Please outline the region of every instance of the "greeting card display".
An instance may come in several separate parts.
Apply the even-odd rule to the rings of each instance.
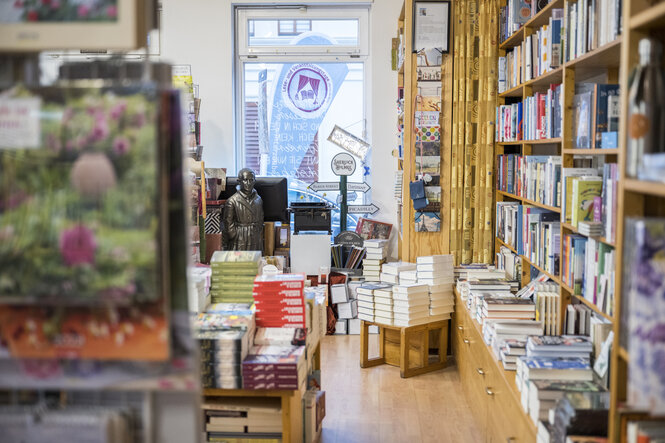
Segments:
[[[167,195],[165,173],[166,161],[160,150],[158,131],[158,97],[155,91],[123,88],[119,89],[47,88],[20,92],[9,98],[0,98],[0,126],[8,128],[0,140],[0,332],[13,357],[163,360],[169,357],[168,324],[166,313],[168,256],[162,236],[169,230],[163,196]]]

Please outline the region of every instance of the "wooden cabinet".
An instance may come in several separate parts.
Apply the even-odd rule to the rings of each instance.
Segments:
[[[453,325],[453,348],[456,358],[461,382],[480,429],[484,431],[485,442],[531,443],[536,441],[536,427],[521,407],[520,394],[515,384],[515,371],[505,371],[490,349],[483,341],[480,325],[471,317],[465,306],[465,302],[456,293],[456,304]]]

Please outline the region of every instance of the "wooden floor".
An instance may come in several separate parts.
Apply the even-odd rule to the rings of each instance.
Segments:
[[[442,370],[406,379],[400,378],[399,368],[386,365],[363,369],[359,365],[359,336],[327,336],[322,339],[322,387],[326,392],[326,416],[323,422],[322,443],[376,442],[437,442],[474,443],[482,440],[463,392],[454,363]],[[378,354],[378,336],[373,334],[370,338],[370,356]]]

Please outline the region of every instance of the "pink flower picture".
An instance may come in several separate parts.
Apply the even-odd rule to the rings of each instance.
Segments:
[[[95,253],[97,246],[94,233],[89,229],[81,224],[72,228],[62,231],[59,242],[60,252],[65,263],[69,266],[74,266],[86,264],[94,264],[95,258]]]

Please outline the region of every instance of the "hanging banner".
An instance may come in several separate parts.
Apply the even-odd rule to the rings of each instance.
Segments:
[[[302,164],[307,152],[313,144],[321,123],[348,73],[348,69],[345,63],[296,63],[292,64],[284,64],[274,86],[272,112],[270,120],[270,136],[267,172],[269,176],[281,176],[299,179],[309,183],[315,181],[318,176],[315,165],[306,166]],[[300,36],[295,45],[329,45],[333,43],[327,36],[316,33],[305,33]]]

